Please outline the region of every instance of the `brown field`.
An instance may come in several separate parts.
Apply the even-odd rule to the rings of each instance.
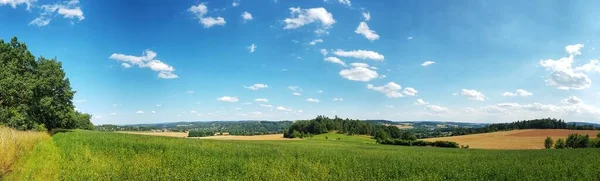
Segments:
[[[173,137],[186,138],[188,135],[188,133],[182,132],[159,132],[141,131],[116,131],[119,133],[135,134],[142,135],[161,136]]]
[[[246,136],[235,136],[231,135],[221,136],[198,137],[192,138],[195,139],[205,139],[224,140],[299,140],[297,139],[293,139],[283,138],[283,134],[272,134],[268,135],[264,135]]]
[[[441,140],[454,141],[462,145],[469,145],[470,148],[491,149],[544,149],[544,141],[547,136],[551,136],[555,142],[559,138],[566,138],[571,133],[587,134],[594,138],[599,131],[589,130],[576,130],[554,129],[527,129],[525,130],[504,131],[489,133],[447,137],[433,138],[425,139],[423,140],[432,141]]]

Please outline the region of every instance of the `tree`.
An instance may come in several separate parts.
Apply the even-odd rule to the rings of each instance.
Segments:
[[[551,149],[554,143],[551,137],[547,137],[545,140],[544,144],[546,149]]]
[[[379,129],[379,130],[375,132],[374,138],[378,141],[385,140],[390,138],[390,135],[385,131],[383,129]]]
[[[565,141],[561,138],[559,138],[556,142],[554,146],[555,149],[565,149],[566,147]]]
[[[598,132],[597,136],[596,134],[597,138],[600,138],[600,132]]]
[[[55,59],[48,59],[41,57],[36,60],[34,56],[29,52],[25,43],[18,42],[17,38],[12,38],[9,44],[0,39],[0,124],[4,124],[8,126],[22,130],[41,129],[42,126],[50,130],[56,128],[71,128],[93,129],[93,126],[90,121],[91,115],[83,116],[74,110],[72,100],[75,93],[71,88],[69,80],[66,76],[61,63]]]

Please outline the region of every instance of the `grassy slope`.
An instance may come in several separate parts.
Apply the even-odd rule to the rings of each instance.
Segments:
[[[186,139],[82,131],[59,133],[52,138],[60,151],[60,179],[73,180],[173,180],[193,179],[214,180],[401,180],[475,180],[572,180],[600,180],[600,172],[597,168],[600,158],[600,152],[596,149],[561,150],[530,150],[514,151],[409,147],[388,145],[366,144],[348,137],[343,137],[339,140],[324,140],[319,135],[307,140],[295,141],[229,141]],[[338,135],[330,135],[330,139]]]
[[[21,158],[27,156],[35,148],[38,143],[46,141],[52,141],[51,137],[45,132],[21,131],[2,126],[0,126],[0,179],[4,175],[12,171],[12,169],[18,160],[21,160]]]

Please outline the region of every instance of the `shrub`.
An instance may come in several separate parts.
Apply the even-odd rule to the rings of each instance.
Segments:
[[[569,134],[568,138],[566,140],[566,147],[569,148],[587,148],[589,144],[589,135],[586,134],[585,136],[577,133],[573,133],[575,134]]]
[[[554,146],[555,149],[564,149],[566,148],[566,144],[565,141],[561,138],[559,138],[556,142]]]
[[[459,144],[455,142],[451,141],[440,141],[442,140],[433,142],[432,146],[438,147],[455,148],[459,148]]]
[[[546,149],[551,149],[554,143],[551,137],[547,137],[545,140],[544,145]]]

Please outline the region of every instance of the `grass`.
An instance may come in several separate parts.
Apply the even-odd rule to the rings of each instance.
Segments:
[[[0,126],[0,178],[10,172],[12,167],[20,158],[25,156],[29,153],[35,148],[37,144],[41,142],[50,140],[51,142],[51,137],[47,133],[43,132],[21,131],[2,126]]]
[[[76,131],[65,133],[59,133],[53,136],[54,143],[36,147],[36,151],[22,164],[29,169],[19,169],[7,177],[17,180],[30,180],[35,178],[26,175],[44,175],[35,173],[21,174],[22,171],[37,170],[42,172],[41,166],[36,166],[36,162],[43,160],[54,162],[55,175],[43,176],[43,180],[227,180],[600,180],[600,172],[598,165],[600,158],[600,152],[596,149],[546,150],[490,150],[419,147],[407,147],[390,145],[364,144],[365,137],[341,135],[333,133],[315,136],[309,139],[290,141],[227,141],[173,138],[87,131]],[[331,140],[339,136],[341,140]],[[13,178],[13,174],[22,176]]]
[[[339,134],[335,132],[331,132],[324,134],[314,135],[310,138],[306,138],[306,139],[311,140],[319,140],[324,141],[322,140],[329,141],[343,142],[362,143],[376,143],[376,141],[369,136],[359,135],[355,135]]]

